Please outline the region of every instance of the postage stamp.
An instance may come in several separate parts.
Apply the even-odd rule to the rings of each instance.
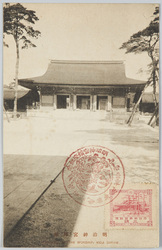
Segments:
[[[152,189],[140,190],[134,190],[131,189],[127,190],[121,190],[120,197],[117,201],[113,200],[110,205],[110,225],[111,227],[122,226],[146,226],[150,227],[153,226],[152,215]]]
[[[79,204],[91,207],[97,207],[102,206],[109,203],[117,197],[123,188],[125,176],[124,167],[122,162],[120,158],[114,152],[107,148],[99,146],[88,146],[81,148],[74,152],[67,158],[63,172],[62,177],[65,189],[69,196]]]
[[[158,206],[157,202],[158,192],[158,186],[155,184],[149,183],[151,184],[141,183],[133,183],[131,184],[125,184],[124,188],[121,191],[119,196],[114,200],[112,200],[108,207],[105,207],[105,229],[109,230],[114,229],[155,229],[158,224],[158,215],[156,212],[156,206]],[[110,188],[109,192],[112,193],[112,191]]]

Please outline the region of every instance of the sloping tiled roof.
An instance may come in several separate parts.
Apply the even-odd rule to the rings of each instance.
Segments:
[[[20,86],[24,82],[31,82],[37,84],[57,84],[62,85],[60,84],[77,85],[93,85],[91,86],[101,85],[144,85],[146,82],[129,78],[126,77],[125,72],[125,66],[123,61],[59,61],[51,60],[51,61],[45,74],[41,76],[19,80]]]
[[[14,100],[15,96],[15,91],[14,87],[6,85],[3,85],[3,98],[6,100]],[[30,89],[25,88],[21,86],[18,86],[17,98],[19,98],[17,99],[21,98],[27,94],[30,90]]]

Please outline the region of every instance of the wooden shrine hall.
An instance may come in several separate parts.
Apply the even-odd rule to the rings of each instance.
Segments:
[[[85,109],[94,111],[99,110],[104,110],[109,111],[112,109],[124,109],[129,110],[133,104],[134,96],[142,91],[146,83],[146,82],[125,77],[125,66],[123,61],[63,61],[51,60],[45,74],[41,76],[24,79],[19,79],[19,84],[39,93],[39,97],[40,107],[47,107],[55,109],[70,109],[74,110],[79,109]]]

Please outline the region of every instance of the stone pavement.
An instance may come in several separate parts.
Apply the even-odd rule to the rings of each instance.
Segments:
[[[5,237],[8,234],[16,223],[30,207],[42,192],[63,168],[65,160],[72,152],[85,145],[99,145],[107,147],[115,152],[121,158],[125,168],[127,183],[151,182],[158,183],[158,130],[151,128],[142,122],[137,123],[128,128],[123,121],[117,122],[116,121],[110,122],[107,116],[106,112],[95,112],[83,111],[69,112],[60,110],[55,112],[53,116],[49,117],[35,117],[10,122],[4,121],[4,209],[5,213],[4,220]],[[79,216],[80,207],[70,201],[61,185],[61,176],[59,176],[57,181],[50,188],[47,192],[49,195],[44,194],[39,202],[35,206],[24,218],[25,222],[14,231],[17,236],[14,241],[14,235],[11,231],[11,237],[7,241],[6,246],[30,246],[29,241],[30,236],[34,231],[39,235],[41,230],[50,227],[52,231],[54,228],[49,223],[49,218],[45,221],[45,228],[41,229],[39,224],[45,213],[51,216],[52,206],[54,206],[53,211],[60,216],[59,207],[63,214],[70,213],[67,225],[73,231],[76,221]],[[31,215],[32,221],[28,238],[24,238],[24,244],[18,243],[18,235],[23,228],[25,233],[29,230],[24,228],[29,218]],[[52,243],[48,235],[49,246],[56,246],[60,244],[68,246],[70,238],[61,244],[59,239],[57,244],[56,242]],[[55,215],[52,220],[59,222],[61,217]],[[67,201],[70,209],[62,208],[62,202],[64,205]],[[66,221],[62,220],[62,224],[58,223],[58,228],[64,227]],[[37,239],[33,244],[31,240],[31,246],[39,245]],[[33,217],[40,212],[42,217]],[[40,210],[42,200],[44,209]],[[55,200],[50,204],[51,196]],[[58,208],[53,202],[60,204]],[[57,192],[58,187],[61,193]],[[50,207],[48,212],[47,205]]]
[[[4,155],[4,208],[4,236],[6,236],[17,222],[25,213],[49,184],[51,180],[53,180],[63,168],[66,157],[60,156],[41,156],[35,155],[37,156],[21,155]]]

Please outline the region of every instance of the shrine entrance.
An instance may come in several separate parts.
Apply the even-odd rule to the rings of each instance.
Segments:
[[[108,97],[106,96],[97,96],[97,109],[100,110],[106,110],[107,109],[107,105]]]
[[[69,95],[57,95],[57,109],[68,109],[69,107]]]
[[[77,96],[77,108],[80,109],[89,110],[90,108],[90,96]]]

